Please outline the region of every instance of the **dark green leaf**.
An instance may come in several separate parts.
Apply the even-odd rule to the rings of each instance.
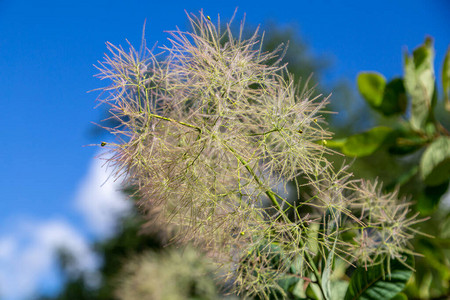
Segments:
[[[442,71],[442,84],[444,93],[445,103],[446,110],[450,111],[450,45],[445,56]]]
[[[364,98],[372,107],[376,108],[382,103],[384,90],[386,85],[386,81],[384,77],[380,74],[375,72],[363,72],[358,74],[357,83],[359,91]]]
[[[387,83],[384,77],[377,73],[360,73],[357,79],[359,91],[372,108],[386,116],[390,116],[396,114],[403,113],[406,111],[407,103],[407,98],[405,89],[402,78],[396,78]]]
[[[389,148],[389,152],[390,154],[399,155],[404,155],[412,153],[416,151],[421,148],[421,145],[419,144],[413,144],[409,145],[394,145]]]
[[[346,138],[345,142],[341,148],[342,151],[345,155],[355,157],[359,157],[371,155],[374,152],[382,145],[389,136],[393,129],[387,127],[381,126],[379,127],[375,127],[365,132],[354,135]]]
[[[420,164],[420,169],[422,178],[427,185],[433,186],[438,185],[446,181],[450,178],[450,138],[442,136],[438,138],[427,148],[422,156]]]
[[[383,264],[367,268],[367,271],[363,266],[356,269],[351,278],[347,292],[345,296],[345,300],[381,300],[379,299],[387,300],[391,299],[403,290],[413,271],[405,265],[405,263],[411,267],[414,258],[408,255],[408,259],[403,263],[397,260],[392,260],[390,263],[390,274],[387,274],[387,261]]]
[[[406,52],[404,63],[404,84],[406,90],[412,99],[411,117],[410,120],[413,129],[422,131],[430,115],[435,84],[435,79],[433,63],[434,59],[434,51],[431,38],[427,38],[424,43],[424,44],[414,50],[411,58]]]
[[[388,83],[385,88],[382,101],[376,109],[386,116],[390,116],[395,114],[404,113],[406,109],[407,105],[407,99],[405,89],[402,78],[395,78]]]

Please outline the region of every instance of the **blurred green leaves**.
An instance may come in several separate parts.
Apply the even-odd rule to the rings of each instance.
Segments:
[[[393,78],[389,81],[382,74],[375,72],[362,72],[358,74],[357,83],[359,92],[372,110],[377,112],[379,117],[379,125],[363,132],[342,138],[328,141],[328,145],[351,157],[367,157],[372,160],[389,157],[387,161],[400,168],[392,175],[388,190],[398,189],[405,195],[413,195],[416,213],[432,217],[419,228],[426,234],[414,242],[415,249],[425,256],[418,258],[415,272],[406,292],[411,297],[424,298],[448,296],[450,272],[449,263],[450,248],[449,238],[444,234],[448,218],[446,210],[441,211],[440,202],[448,189],[450,180],[450,132],[445,126],[450,108],[450,46],[447,51],[442,66],[442,78],[443,96],[439,99],[434,67],[434,51],[432,38],[427,37],[424,42],[410,53],[404,53],[404,77]],[[371,280],[371,270],[356,271],[352,278],[346,299],[356,299],[357,290],[362,290],[365,283]],[[367,295],[364,291],[358,299],[388,299],[395,296],[395,299],[404,299],[405,295],[395,295],[393,291],[389,296],[380,294]],[[381,164],[386,162],[372,165],[377,174],[381,173]],[[436,110],[436,106],[445,103],[445,109]]]
[[[404,61],[404,78],[395,78],[389,81],[381,74],[376,72],[362,72],[358,74],[357,79],[358,90],[371,108],[385,117],[391,117],[389,126],[377,126],[363,132],[342,138],[328,141],[327,145],[332,148],[338,149],[348,157],[362,157],[372,155],[380,149],[386,149],[390,155],[403,156],[417,153],[420,167],[406,170],[391,186],[402,186],[419,174],[420,185],[423,189],[418,198],[419,203],[418,207],[429,213],[439,204],[439,199],[446,191],[446,185],[450,177],[450,143],[449,132],[434,116],[434,110],[438,98],[436,86],[434,67],[434,52],[432,39],[427,37],[422,45],[418,47],[410,54],[405,52]],[[442,81],[445,102],[449,102],[450,82],[450,47],[444,59],[442,74]]]
[[[407,102],[403,80],[399,78],[396,78],[387,83],[383,75],[375,72],[362,72],[358,74],[357,83],[359,91],[363,97],[371,107],[380,113],[386,116],[389,116],[405,112]]]

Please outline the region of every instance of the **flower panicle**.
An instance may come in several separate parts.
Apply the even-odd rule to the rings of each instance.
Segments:
[[[219,264],[229,271],[225,277],[234,281],[236,290],[249,295],[262,295],[267,298],[273,288],[283,295],[279,282],[283,278],[315,276],[320,281],[319,271],[314,262],[315,255],[326,257],[331,250],[350,264],[361,257],[367,264],[382,256],[399,257],[414,232],[411,226],[417,221],[409,215],[409,205],[405,202],[398,203],[396,193],[382,195],[377,183],[355,180],[345,164],[336,172],[328,158],[333,152],[324,146],[324,141],[332,137],[323,118],[328,97],[314,96],[313,90],[299,87],[282,62],[283,45],[271,52],[264,52],[258,30],[248,38],[244,38],[243,22],[238,37],[233,35],[230,23],[223,29],[202,13],[188,16],[193,31],[170,30],[167,45],[151,50],[144,46],[138,51],[131,46],[129,51],[107,44],[110,53],[99,66],[99,78],[111,81],[111,85],[102,89],[100,101],[110,106],[110,131],[118,140],[108,144],[114,153],[108,161],[116,167],[116,174],[127,174],[127,183],[135,187],[140,207],[154,220],[163,225],[170,224],[174,234],[173,240],[184,242],[189,241],[203,248]],[[344,240],[341,233],[354,232],[353,240]],[[297,196],[288,186],[291,181],[297,181]]]

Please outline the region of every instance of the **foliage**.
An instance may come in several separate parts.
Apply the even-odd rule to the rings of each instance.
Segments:
[[[319,299],[331,299],[338,280],[332,279],[337,259],[347,263],[344,269],[358,264],[364,268],[378,267],[391,259],[407,265],[406,260],[412,252],[407,245],[416,231],[411,226],[418,222],[415,215],[410,215],[409,203],[397,197],[397,191],[383,194],[379,183],[354,179],[345,164],[335,170],[327,157],[333,153],[324,145],[331,136],[322,114],[328,99],[314,95],[312,90],[300,87],[288,73],[279,55],[282,49],[263,53],[257,32],[248,39],[233,36],[229,25],[223,31],[206,16],[190,17],[192,32],[172,31],[168,46],[163,47],[164,53],[155,53],[144,46],[137,52],[132,46],[129,52],[109,44],[110,54],[100,66],[100,78],[112,81],[112,85],[102,89],[107,94],[101,100],[109,106],[112,116],[120,125],[109,129],[117,139],[116,143],[100,144],[111,148],[113,155],[109,162],[115,166],[117,174],[126,174],[128,182],[136,187],[140,205],[147,213],[151,221],[169,228],[174,236],[174,242],[191,242],[206,252],[216,265],[225,282],[231,283],[239,294],[266,299],[305,296]],[[297,193],[286,186],[289,181],[297,181]],[[387,274],[397,274],[396,263],[387,268]],[[298,194],[294,202],[288,197]],[[401,290],[404,281],[396,287]]]
[[[448,222],[448,212],[436,212],[442,197],[448,189],[450,177],[450,135],[445,125],[450,110],[448,99],[450,47],[446,54],[442,71],[442,85],[444,89],[443,101],[439,103],[434,68],[434,50],[431,38],[426,38],[424,43],[415,49],[412,54],[404,53],[404,76],[387,82],[383,75],[376,72],[362,72],[358,75],[357,82],[360,93],[372,109],[385,117],[389,117],[388,126],[378,126],[361,133],[340,139],[329,141],[328,145],[341,150],[348,156],[359,157],[370,156],[369,159],[375,159],[382,151],[393,158],[390,164],[393,175],[390,187],[396,186],[404,194],[411,193],[415,194],[415,209],[423,215],[431,215],[433,219],[422,225],[423,230],[436,237],[433,241],[423,237],[415,240],[415,248],[427,257],[419,260],[416,267],[424,271],[415,273],[416,288],[410,287],[410,293],[416,297],[424,297],[441,296],[449,292],[449,278],[450,271],[448,237],[443,237],[440,227],[430,223]],[[393,164],[401,165],[401,173],[397,173]],[[446,111],[437,105],[445,102]],[[443,125],[437,116],[443,115]]]
[[[407,264],[412,264],[411,260],[406,264],[403,262],[395,261],[391,262],[387,261],[383,264],[366,268],[368,269],[359,268],[355,271],[349,284],[349,287],[345,296],[345,300],[357,299],[366,300],[391,299],[401,292],[409,279],[413,271]],[[388,266],[389,263],[394,265],[392,272],[388,273],[387,272],[391,267]]]

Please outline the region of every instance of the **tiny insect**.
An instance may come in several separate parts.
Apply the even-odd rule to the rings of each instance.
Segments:
[[[101,148],[102,147],[106,146],[107,143],[105,142],[101,142],[100,146],[101,144]]]
[[[207,18],[210,22],[211,20],[210,16],[207,16]]]
[[[302,131],[304,130],[300,129],[299,128],[298,133],[302,134],[304,132]]]
[[[317,118],[314,118],[314,122],[317,122],[318,121]]]
[[[242,235],[245,235],[245,233],[246,232],[242,231],[241,230],[240,235],[244,236]]]

